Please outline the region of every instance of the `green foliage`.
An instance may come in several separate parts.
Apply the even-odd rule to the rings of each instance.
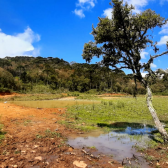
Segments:
[[[48,130],[45,130],[44,135],[37,134],[36,137],[38,139],[45,138],[49,138],[62,137],[62,135],[60,133],[49,130],[51,129],[46,129]]]
[[[111,4],[113,8],[112,13],[112,19],[104,18],[99,18],[99,22],[96,28],[91,28],[93,29],[92,34],[94,37],[95,42],[90,41],[90,42],[85,44],[82,56],[89,63],[94,56],[98,57],[102,56],[101,64],[108,67],[111,66],[112,69],[122,69],[126,68],[132,71],[135,84],[137,81],[142,82],[146,88],[149,80],[143,79],[141,74],[141,70],[148,71],[150,77],[154,78],[155,76],[154,72],[152,71],[150,66],[154,59],[160,56],[164,55],[168,53],[168,50],[158,55],[150,56],[150,59],[145,63],[141,64],[141,58],[140,54],[142,50],[147,48],[149,45],[156,53],[160,50],[156,46],[153,41],[152,31],[149,32],[150,29],[154,29],[156,26],[161,27],[167,23],[167,20],[166,20],[158,14],[153,11],[149,9],[139,14],[133,14],[131,10],[135,8],[131,5],[130,7],[126,2],[125,6],[122,0],[112,0]],[[122,86],[117,82],[115,90],[121,90]],[[135,96],[137,87],[136,84],[134,87],[133,93]]]
[[[0,144],[1,142],[5,137],[6,132],[2,131],[3,126],[4,125],[0,123]]]
[[[70,64],[62,60],[54,58],[45,58],[39,57],[35,58],[33,57],[29,58],[25,57],[8,57],[0,60],[0,92],[11,92],[16,91],[20,93],[33,93],[46,94],[53,93],[51,94],[62,93],[68,93],[73,96],[79,96],[80,93],[85,93],[85,92],[89,95],[105,93],[126,93],[131,95],[135,93],[135,85],[133,79],[133,74],[126,75],[123,71],[119,70],[113,71],[109,68],[95,64],[82,64],[76,63]],[[164,79],[158,79],[155,83],[151,81],[151,85],[155,93],[160,93],[164,95],[165,91],[168,90],[168,82],[167,73],[164,73]],[[137,82],[137,94],[145,94],[146,92],[145,88],[141,86],[141,84]],[[6,60],[10,62],[10,66],[3,65]],[[89,96],[83,96],[84,98]]]
[[[111,127],[115,126],[110,124],[112,123],[119,122],[127,123],[126,126],[122,125],[124,129],[128,124],[129,123],[143,123],[152,125],[154,124],[152,120],[152,118],[148,111],[148,109],[146,105],[146,102],[145,97],[138,97],[137,99],[133,98],[124,98],[109,100],[104,100],[99,104],[94,103],[90,105],[77,105],[72,107],[68,107],[68,111],[65,117],[72,118],[76,121],[75,122],[71,124],[79,128],[88,126],[94,130],[96,125],[102,125],[113,128]],[[167,98],[159,97],[155,97],[153,101],[154,106],[157,111],[158,111],[158,115],[161,121],[167,124],[168,118],[168,117],[166,117],[168,113],[168,109]],[[160,134],[156,134],[156,139],[159,135]],[[86,123],[83,125],[79,125],[83,123]]]

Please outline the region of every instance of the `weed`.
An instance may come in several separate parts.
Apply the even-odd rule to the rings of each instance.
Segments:
[[[87,147],[91,149],[96,149],[96,147],[94,146],[90,146],[92,147]]]
[[[6,132],[2,131],[3,125],[4,124],[0,124],[0,144],[5,137]]]
[[[17,150],[13,153],[18,154],[22,153],[20,152],[22,151],[17,151]]]
[[[56,132],[53,131],[53,133],[50,129],[46,129],[48,130],[45,130],[44,135],[37,134],[36,137],[37,138],[39,139],[44,138],[51,138],[58,137],[62,137],[62,135],[60,133]]]
[[[111,101],[109,101],[109,106],[112,106],[113,104],[113,102]]]
[[[147,161],[154,161],[155,160],[154,157],[147,154],[146,153],[145,158]]]
[[[39,139],[43,138],[43,136],[38,134],[37,133],[36,138]]]
[[[24,126],[27,126],[30,122],[31,124],[31,120],[27,120],[25,121],[24,122]]]
[[[137,145],[133,146],[136,150],[140,152],[144,152],[145,150],[145,148]]]
[[[5,149],[2,154],[2,155],[6,155],[7,153],[7,151]]]

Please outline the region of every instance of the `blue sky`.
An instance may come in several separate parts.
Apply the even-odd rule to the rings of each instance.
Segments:
[[[84,43],[88,42],[94,38],[90,35],[92,28],[92,24],[97,25],[98,21],[98,17],[111,17],[111,7],[109,4],[110,0],[70,0],[72,1],[51,0],[0,0],[0,58],[7,56],[12,56],[29,55],[47,57],[49,56],[62,58],[69,62],[73,61],[82,63],[85,62],[82,58],[81,54],[83,49]],[[168,18],[168,0],[124,0],[124,2],[128,2],[128,4],[133,4],[135,7],[134,13],[138,13],[146,9],[150,8],[158,13],[163,17]],[[159,42],[160,51],[165,51],[166,47],[165,42],[168,41],[168,24],[161,29],[157,28],[153,33],[154,39]],[[168,60],[168,55],[156,59],[152,65],[153,69],[161,68],[165,69],[168,68],[167,62]],[[150,48],[142,52],[142,62],[145,62],[152,52]],[[95,59],[91,62],[93,63],[98,60]]]

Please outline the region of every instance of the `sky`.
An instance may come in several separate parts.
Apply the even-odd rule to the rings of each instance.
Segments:
[[[90,34],[92,30],[92,25],[96,26],[99,21],[97,17],[106,17],[111,18],[111,13],[112,9],[109,4],[110,0],[68,0],[64,1],[60,0],[0,0],[0,58],[3,58],[7,56],[29,56],[56,57],[64,59],[65,61],[83,63],[86,61],[81,57],[84,44],[94,40],[92,35]],[[134,13],[140,13],[149,8],[155,11],[163,17],[168,18],[168,0],[124,0],[124,3],[132,4],[135,8]],[[155,29],[152,33],[154,41],[158,41],[158,46],[161,52],[166,50],[166,41],[168,41],[168,22],[164,27]],[[151,66],[154,70],[160,68],[164,69],[168,68],[168,55],[165,55],[156,59]],[[141,61],[142,63],[148,60],[150,54],[153,54],[152,50],[149,48],[141,52]],[[92,64],[99,60],[93,59]]]

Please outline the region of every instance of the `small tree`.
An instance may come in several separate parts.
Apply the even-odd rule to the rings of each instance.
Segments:
[[[161,123],[157,115],[155,110],[152,105],[152,93],[148,83],[148,78],[143,78],[141,74],[142,71],[148,71],[148,77],[154,77],[155,75],[150,66],[154,59],[168,53],[168,51],[152,56],[150,58],[147,62],[143,64],[140,62],[141,58],[140,54],[142,50],[149,46],[153,48],[156,54],[158,52],[157,43],[152,42],[152,35],[149,35],[150,31],[149,30],[153,29],[157,26],[161,27],[168,22],[159,15],[153,11],[149,9],[145,11],[140,14],[132,14],[133,5],[130,6],[126,3],[124,6],[122,0],[112,0],[111,4],[113,7],[112,15],[112,19],[104,18],[99,18],[99,22],[96,28],[93,27],[92,36],[93,34],[95,42],[90,42],[85,44],[82,56],[89,63],[94,56],[98,57],[103,56],[100,63],[106,66],[109,66],[113,69],[122,69],[124,68],[132,70],[134,78],[135,85],[135,89],[137,88],[136,81],[139,80],[147,90],[147,105],[152,116],[157,129],[158,129],[166,143],[168,140],[168,135]],[[167,45],[168,48],[168,42]]]

